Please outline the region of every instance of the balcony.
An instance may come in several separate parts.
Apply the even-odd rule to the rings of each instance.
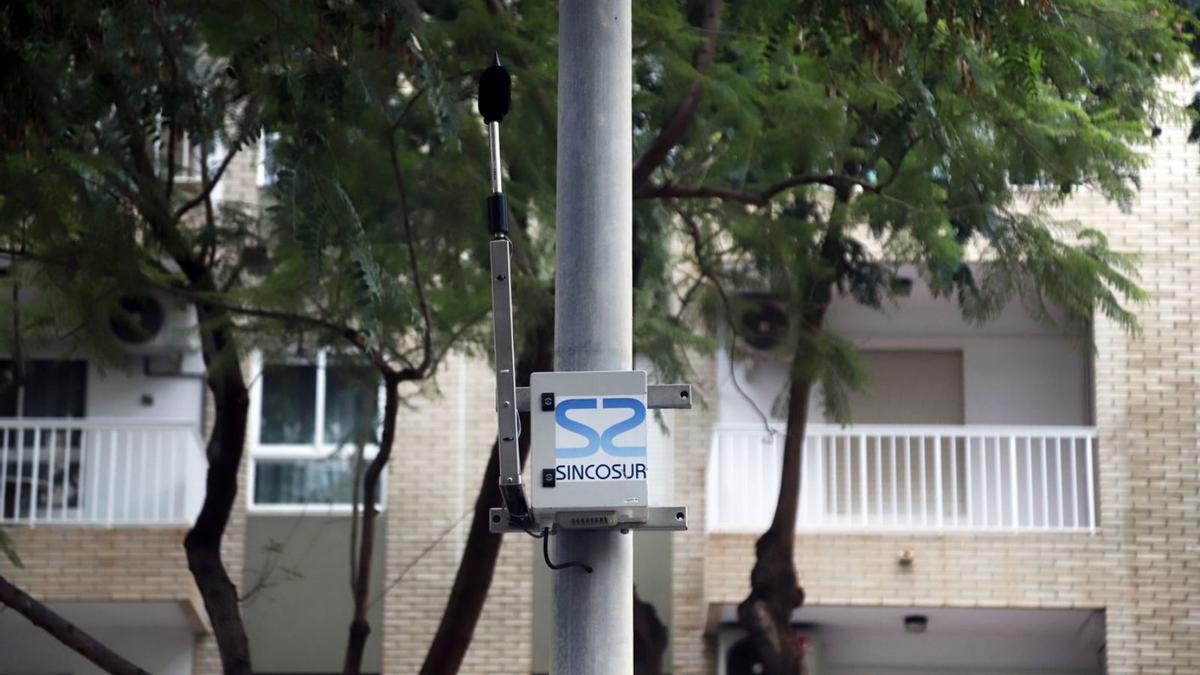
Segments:
[[[797,532],[1088,532],[1096,530],[1096,429],[1087,426],[867,425],[845,426],[816,424],[809,425],[803,451]],[[778,496],[784,427],[727,423],[714,426],[707,480],[707,531],[714,533],[760,533],[769,526]]]
[[[203,499],[206,462],[195,423],[136,419],[20,419],[0,418],[0,525],[175,526],[191,523]]]

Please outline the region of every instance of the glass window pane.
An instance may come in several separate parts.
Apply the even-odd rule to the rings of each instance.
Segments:
[[[328,444],[353,446],[361,443],[366,444],[377,443],[376,432],[377,424],[376,413],[379,379],[374,369],[358,366],[328,366],[326,372],[326,403],[323,441]]]
[[[11,361],[0,361],[0,417],[16,417],[18,410],[18,398],[19,390],[16,375],[15,364]]]
[[[23,417],[35,417],[60,418],[65,417],[78,418],[85,417],[87,366],[86,361],[70,361],[36,360],[29,363],[23,382],[24,394]]]
[[[314,426],[316,399],[316,365],[266,365],[262,375],[262,393],[260,444],[314,444]]]
[[[259,505],[351,504],[353,493],[354,457],[348,458],[329,458],[313,460],[256,460],[254,502]]]

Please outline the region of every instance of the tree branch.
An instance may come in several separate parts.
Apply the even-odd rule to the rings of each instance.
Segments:
[[[389,132],[388,141],[390,163],[401,206],[402,221],[408,254],[410,271],[413,278],[413,284],[423,322],[422,335],[422,357],[420,363],[415,369],[417,375],[424,378],[433,362],[432,335],[432,324],[430,310],[425,297],[423,283],[418,263],[405,183],[398,159],[394,133]]]
[[[110,649],[77,626],[19,588],[4,577],[0,575],[0,603],[12,608],[36,626],[44,630],[64,645],[105,671],[114,675],[150,675],[149,673]]]
[[[652,174],[664,161],[672,148],[676,146],[689,126],[700,101],[702,92],[702,79],[710,73],[714,60],[720,25],[720,15],[724,7],[724,0],[708,0],[705,7],[702,29],[706,37],[693,55],[693,66],[699,76],[687,89],[666,123],[650,146],[637,160],[633,168],[633,189],[635,193],[648,182]]]
[[[231,148],[213,174],[210,180],[204,181],[200,193],[189,199],[173,212],[173,216],[176,221],[197,206],[206,202],[210,197],[212,192],[220,181],[225,171],[238,152],[237,148]],[[201,166],[202,174],[207,172],[207,167]]]
[[[829,186],[841,192],[858,186],[867,192],[877,193],[883,188],[868,180],[859,177],[827,172],[809,172],[792,176],[771,185],[760,192],[749,192],[727,188],[703,186],[696,187],[678,186],[670,184],[648,185],[643,190],[634,192],[634,199],[713,199],[761,207],[769,204],[776,196],[785,191],[798,186],[819,184]]]
[[[760,419],[766,434],[773,437],[776,432],[771,428],[769,417],[746,391],[738,380],[736,369],[735,349],[738,333],[736,324],[733,318],[733,305],[721,281],[712,267],[706,260],[703,236],[693,217],[675,204],[671,206],[687,226],[696,256],[698,271],[702,280],[707,280],[713,285],[721,300],[727,328],[730,332],[729,353],[729,379],[734,388]]]
[[[385,392],[384,427],[377,454],[370,462],[366,471],[362,493],[362,517],[357,570],[352,572],[354,615],[350,624],[349,633],[343,668],[344,675],[360,675],[367,638],[371,632],[367,614],[370,606],[369,592],[372,561],[375,538],[375,524],[379,513],[376,505],[380,480],[393,448],[399,402],[399,387],[400,379],[396,373],[390,372],[384,375]]]
[[[167,168],[166,190],[167,200],[170,201],[175,187],[175,175],[176,171],[175,166],[177,140],[173,121],[168,121],[166,127],[168,134],[167,156],[166,160]],[[163,127],[160,125],[159,133],[161,137]]]
[[[214,205],[211,195],[216,182],[211,180],[208,169],[208,161],[209,157],[207,144],[201,144],[201,162],[200,169],[201,175],[205,225],[201,239],[201,252],[199,257],[207,267],[212,268],[217,245],[217,228]]]

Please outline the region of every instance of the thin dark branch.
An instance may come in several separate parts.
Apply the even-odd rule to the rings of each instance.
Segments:
[[[185,215],[194,208],[209,200],[212,192],[221,180],[225,171],[239,151],[235,148],[231,148],[208,181],[204,181],[200,193],[187,200],[173,213],[173,217],[177,220]],[[202,172],[208,167],[201,166]]]
[[[819,184],[828,186],[840,191],[848,190],[854,187],[859,187],[868,192],[877,193],[882,189],[874,183],[863,178],[841,174],[822,172],[810,172],[789,177],[774,184],[759,192],[750,192],[727,188],[704,186],[695,187],[679,186],[671,184],[657,185],[650,185],[634,194],[635,199],[714,199],[761,207],[768,205],[773,198],[785,191],[798,186]]]
[[[273,309],[250,307],[223,301],[211,295],[144,277],[143,282],[155,289],[171,294],[193,303],[202,303],[238,315],[271,320],[290,325],[298,324],[327,332],[345,339],[370,359],[374,367],[385,373],[395,372],[403,382],[422,378],[413,368],[396,371],[387,361],[383,353],[371,346],[362,332],[348,326],[314,316]],[[73,260],[66,260],[10,248],[0,248],[0,254],[7,255],[70,269],[78,269],[78,264]],[[464,327],[457,335],[465,331]]]
[[[413,284],[423,325],[421,338],[422,346],[422,357],[420,363],[415,369],[422,377],[428,373],[434,357],[432,345],[432,321],[429,307],[425,296],[423,283],[418,263],[405,182],[399,163],[394,134],[389,132],[388,141],[390,163],[400,202],[402,221],[406,245],[408,252],[410,272],[413,278]]]
[[[679,307],[673,319],[677,322],[681,321],[683,316],[689,307],[692,300],[697,291],[702,287],[705,280],[704,276],[697,276],[682,295],[676,292],[676,296],[679,301]]]
[[[175,127],[173,121],[168,120],[165,127],[168,135],[167,155],[166,159],[167,171],[166,193],[168,202],[171,199],[175,185],[175,176],[176,170],[175,166],[176,152],[176,138]],[[161,137],[163,127],[160,127],[159,133]]]
[[[353,595],[357,583],[359,542],[359,535],[361,523],[359,505],[361,497],[362,481],[364,466],[363,461],[364,457],[363,448],[360,442],[356,448],[351,502],[350,565],[350,589]]]
[[[490,307],[479,312],[468,320],[464,322],[449,335],[441,349],[436,352],[430,367],[430,372],[436,372],[440,364],[449,352],[457,343],[462,336],[473,326],[484,319],[491,311]]]
[[[677,145],[689,126],[701,99],[702,89],[702,79],[710,73],[714,60],[720,27],[720,16],[724,6],[724,0],[708,0],[705,8],[702,29],[706,37],[693,55],[693,65],[699,77],[688,88],[650,146],[634,164],[632,185],[635,192],[648,183],[651,175],[662,163],[673,148]]]
[[[154,5],[151,22],[163,52],[168,55],[167,63],[169,67],[170,80],[174,82],[179,78],[182,70],[179,63],[179,55],[175,48],[176,43],[161,22],[158,5]],[[167,178],[165,190],[168,203],[173,195],[175,184],[175,161],[177,148],[176,130],[173,117],[165,120],[165,127],[168,131],[167,152],[166,162],[167,168]],[[160,123],[158,132],[161,136],[164,125]]]
[[[202,251],[200,258],[207,267],[213,267],[213,261],[217,248],[217,239],[215,211],[213,201],[211,197],[214,182],[210,182],[210,177],[208,169],[208,144],[204,142],[201,146],[201,161],[200,166],[205,225],[202,241]]]
[[[425,89],[423,88],[414,92],[397,117],[389,126],[390,133],[394,133],[405,119],[416,103],[425,93]]]
[[[364,476],[361,503],[362,510],[357,569],[352,571],[352,594],[354,609],[344,661],[343,670],[344,675],[358,675],[361,671],[363,655],[370,628],[368,617],[371,567],[375,542],[375,525],[378,514],[377,497],[381,478],[388,462],[395,442],[396,420],[399,402],[399,378],[395,372],[384,372],[385,402],[383,415],[384,425],[377,454],[369,463]]]
[[[112,97],[118,121],[127,137],[126,144],[133,166],[130,172],[143,198],[151,204],[155,202],[165,210],[165,196],[159,192],[154,164],[146,149],[143,129],[128,97],[115,75],[106,70],[100,73],[97,80],[108,89]]]
[[[776,432],[771,427],[768,415],[761,410],[756,402],[744,389],[738,380],[735,368],[735,351],[737,331],[733,318],[733,305],[725,289],[718,276],[707,261],[707,257],[704,252],[704,239],[699,227],[691,215],[672,202],[671,207],[686,225],[695,253],[698,270],[702,278],[708,280],[714,287],[722,301],[724,317],[730,334],[729,350],[729,375],[731,383],[739,394],[759,417],[767,434],[773,437]]]
[[[440,532],[408,562],[392,580],[370,599],[372,605],[382,598],[396,586],[404,580],[405,576],[441,542],[462,523],[465,518],[472,513],[473,508],[466,510],[456,519]]]
[[[894,159],[889,159],[888,161],[892,168],[889,177],[876,186],[875,191],[880,194],[892,184],[900,174],[900,170],[906,157],[911,151],[924,137],[923,135],[917,135],[910,138],[908,142]]]
[[[105,645],[22,590],[0,575],[0,603],[12,608],[33,624],[44,630],[61,643],[112,675],[150,675],[149,673],[110,649]]]
[[[222,301],[205,294],[201,294],[169,284],[157,284],[150,282],[157,289],[174,294],[195,303],[203,303],[239,315],[267,319],[290,325],[300,324],[327,332],[345,339],[367,356],[375,367],[386,374],[394,371],[380,352],[372,347],[363,333],[354,328],[317,317],[272,309],[248,307]]]

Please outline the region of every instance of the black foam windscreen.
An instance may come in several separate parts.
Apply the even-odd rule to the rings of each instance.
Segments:
[[[492,64],[484,70],[479,79],[478,103],[479,111],[487,123],[496,122],[501,122],[509,110],[511,101],[511,78],[508,72],[500,63],[497,54]]]

